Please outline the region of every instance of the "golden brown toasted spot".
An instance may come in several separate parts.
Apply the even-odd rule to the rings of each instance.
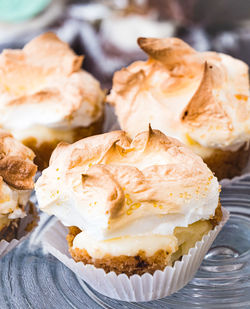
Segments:
[[[239,150],[235,151],[225,151],[217,149],[212,153],[212,155],[203,159],[204,161],[213,172],[218,179],[219,180],[226,178],[232,178],[238,175],[241,175],[249,160],[250,152],[250,148],[248,144],[244,144]]]
[[[144,50],[148,55],[154,59],[162,62],[168,65],[175,65],[182,61],[186,55],[195,55],[196,51],[183,41],[181,39],[175,38],[158,39],[156,38],[144,38],[140,37],[142,38],[138,38],[138,44],[142,50]]]
[[[32,162],[25,161],[16,156],[8,156],[0,160],[0,174],[3,178],[6,183],[17,189],[24,190],[28,190],[33,189],[34,181],[33,183],[33,178],[36,172],[37,168]]]
[[[5,182],[13,187],[17,189],[24,190],[29,190],[33,189],[34,181],[33,183],[33,178],[36,172],[37,168],[35,164],[33,164],[34,153],[30,149],[26,147],[18,141],[13,138],[12,135],[0,130],[0,175]]]
[[[247,96],[243,94],[237,94],[235,95],[236,99],[245,101],[246,102],[248,100],[248,96]]]
[[[203,77],[201,81],[198,89],[186,107],[181,117],[182,123],[186,124],[190,126],[198,127],[203,125],[209,117],[213,116],[214,125],[218,124],[221,128],[224,127],[229,130],[232,125],[231,120],[229,116],[224,109],[221,103],[217,101],[212,92],[213,86],[213,76],[210,70],[207,62],[205,62],[204,67]]]
[[[112,173],[106,168],[102,165],[95,165],[88,170],[87,174],[82,175],[82,184],[85,189],[89,187],[95,187],[96,190],[99,187],[109,193],[107,199],[110,204],[109,210],[110,214],[110,218],[115,217],[121,211],[124,206],[125,202],[125,196],[124,192],[120,186],[115,179]]]

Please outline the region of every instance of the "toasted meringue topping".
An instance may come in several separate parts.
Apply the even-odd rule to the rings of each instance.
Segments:
[[[149,122],[155,127],[168,134],[179,139],[191,147],[193,143],[204,147],[236,150],[244,143],[250,139],[250,112],[248,66],[243,62],[227,55],[213,52],[197,52],[182,40],[175,38],[160,39],[148,38],[138,38],[138,44],[149,56],[148,62],[138,61],[115,73],[113,81],[113,88],[107,100],[115,106],[117,115],[121,126],[132,137],[146,129]]]
[[[34,154],[31,150],[22,144],[18,141],[14,139],[12,135],[0,129],[0,177],[9,185],[19,190],[29,190],[33,189],[34,184],[33,179],[37,169],[35,165],[33,164]]]
[[[12,135],[0,129],[0,221],[4,218],[13,219],[25,216],[25,213],[23,209],[29,198],[30,193],[33,188],[34,183],[33,178],[36,172],[36,166],[33,164],[34,154],[31,150],[12,137]]]
[[[102,91],[98,82],[88,73],[81,69],[83,56],[77,56],[70,48],[67,44],[59,40],[55,34],[51,33],[46,33],[31,41],[21,50],[4,50],[0,56],[0,108],[1,116],[0,123],[3,127],[8,129],[14,134],[21,129],[32,128],[37,125],[41,125],[63,129],[79,126],[88,126],[99,118],[102,113],[104,93]]]
[[[218,204],[219,188],[217,180],[201,159],[182,144],[176,140],[168,137],[159,131],[150,129],[149,131],[140,133],[131,141],[123,131],[116,131],[87,138],[70,145],[61,142],[52,155],[49,168],[44,170],[36,185],[36,192],[40,208],[50,214],[54,214],[67,226],[76,226],[98,239],[105,239],[122,236],[152,234],[165,235],[171,235],[176,226],[187,226],[195,221],[208,219],[213,215]]]

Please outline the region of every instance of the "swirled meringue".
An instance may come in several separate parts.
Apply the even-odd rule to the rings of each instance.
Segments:
[[[48,213],[56,215],[66,226],[76,226],[92,237],[101,240],[124,236],[141,235],[171,235],[176,227],[186,227],[196,221],[209,219],[213,216],[218,205],[219,191],[219,185],[217,179],[199,157],[175,139],[166,136],[159,131],[150,129],[148,131],[140,133],[131,141],[126,135],[124,131],[116,131],[87,138],[70,145],[65,143],[59,144],[52,155],[49,168],[45,169],[36,184],[36,192],[40,209]]]
[[[12,135],[1,130],[0,131],[0,229],[12,219],[20,218],[25,216],[24,208],[27,203],[34,184],[33,178],[36,172],[36,166],[33,164],[34,154],[30,149],[26,147],[18,141],[14,139]]]
[[[132,138],[139,132],[146,129],[149,122],[155,127],[167,134],[177,138],[187,145],[206,149],[205,153],[200,153],[203,157],[208,154],[210,150],[215,149],[230,150],[234,151],[238,149],[246,142],[250,140],[250,112],[248,66],[243,62],[225,54],[212,52],[197,52],[182,40],[175,38],[158,39],[150,38],[138,38],[139,46],[149,55],[148,61],[138,61],[115,73],[113,81],[113,88],[107,99],[115,108],[121,128],[127,131]]]
[[[83,56],[77,56],[66,43],[62,42],[54,33],[45,33],[34,39],[21,50],[4,50],[0,56],[0,125],[4,128],[8,129],[13,135],[19,139],[24,139],[30,136],[36,136],[36,130],[38,136],[40,131],[47,128],[64,130],[68,130],[79,126],[86,127],[99,119],[103,112],[103,104],[104,94],[100,87],[99,82],[87,72],[81,69],[81,65],[83,60]]]

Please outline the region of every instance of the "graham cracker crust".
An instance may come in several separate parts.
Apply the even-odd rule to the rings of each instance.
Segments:
[[[215,150],[213,154],[209,157],[203,159],[204,161],[212,171],[218,179],[219,180],[226,178],[230,179],[236,176],[238,176],[242,174],[243,169],[247,166],[250,154],[250,147],[248,147],[245,143],[239,150],[234,152],[230,151]]]
[[[11,220],[9,224],[0,230],[0,241],[3,240],[5,240],[9,242],[14,239],[18,239],[18,232],[21,220],[20,218],[16,219]],[[27,215],[30,215],[32,218],[31,222],[30,222],[26,225],[25,230],[26,232],[30,232],[31,231],[37,226],[39,218],[35,205],[31,202],[29,201],[27,205]]]

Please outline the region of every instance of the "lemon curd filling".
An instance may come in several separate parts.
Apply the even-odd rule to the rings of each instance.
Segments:
[[[62,140],[66,141],[70,143],[73,142],[74,133],[74,129],[59,129],[51,128],[47,126],[39,125],[33,125],[33,126],[26,129],[18,130],[12,130],[12,132],[11,132],[15,138],[24,142],[26,141],[24,140],[31,138],[35,138],[36,140],[36,145],[39,146],[42,142],[52,140]]]
[[[187,254],[189,249],[194,246],[197,241],[199,240],[213,228],[209,220],[203,221],[201,220],[186,227],[179,227],[175,228],[173,235],[160,235],[155,234],[118,237],[104,240],[98,240],[83,231],[81,233],[77,234],[73,242],[73,249],[77,248],[86,250],[92,258],[102,258],[107,255],[116,256],[126,255],[129,256],[135,256],[140,251],[144,251],[146,256],[152,256],[159,250],[164,250],[170,254],[175,254],[175,258],[179,255]]]

